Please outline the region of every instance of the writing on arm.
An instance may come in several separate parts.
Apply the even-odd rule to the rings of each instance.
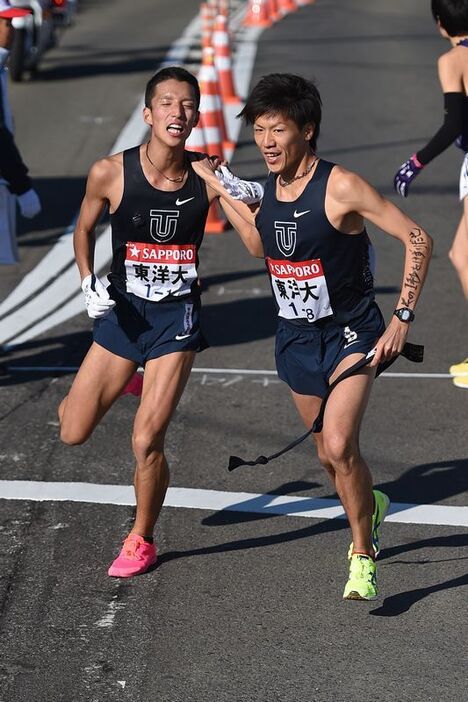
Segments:
[[[420,227],[416,226],[410,230],[409,235],[408,257],[409,259],[409,271],[405,270],[400,300],[400,305],[406,307],[413,308],[418,297],[425,278],[432,249],[432,244],[426,233]]]

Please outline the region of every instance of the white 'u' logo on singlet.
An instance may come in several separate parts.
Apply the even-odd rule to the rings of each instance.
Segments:
[[[152,209],[150,212],[150,235],[156,242],[163,243],[169,241],[175,236],[177,228],[177,221],[179,217],[179,210],[158,210]]]
[[[276,221],[274,222],[277,246],[280,252],[285,256],[291,256],[294,252],[296,244],[297,230],[297,222],[288,222]]]

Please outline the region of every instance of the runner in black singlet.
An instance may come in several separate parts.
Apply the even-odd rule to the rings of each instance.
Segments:
[[[212,165],[207,159],[194,163],[194,168],[219,195],[222,206],[252,255],[265,258],[279,317],[276,345],[278,375],[290,386],[295,404],[306,426],[312,426],[328,386],[348,368],[375,348],[374,360],[359,372],[337,384],[326,405],[322,433],[314,435],[320,460],[329,473],[349,519],[353,540],[350,552],[350,572],[343,596],[348,599],[373,599],[377,594],[375,558],[380,548],[379,529],[389,505],[388,497],[372,487],[371,473],[359,450],[360,425],[367,404],[377,365],[396,356],[402,350],[427,271],[433,242],[426,232],[356,174],[319,158],[315,153],[321,118],[321,97],[312,82],[291,74],[272,74],[263,78],[252,91],[241,114],[247,123],[253,124],[255,140],[270,171],[261,205],[255,210],[231,198],[214,175]],[[395,312],[386,328],[374,299],[371,248],[364,224],[365,217],[385,232],[400,240],[406,252],[402,286]]]
[[[66,397],[59,407],[62,441],[71,445],[83,443],[134,375],[139,364],[145,367],[141,401],[135,418],[132,443],[136,461],[135,483],[136,513],[134,525],[120,553],[108,570],[110,576],[127,577],[144,572],[157,560],[153,532],[169,482],[169,473],[164,451],[165,433],[189,376],[195,354],[206,346],[199,325],[198,251],[202,241],[209,204],[217,196],[192,169],[192,159],[199,157],[185,150],[185,143],[197,121],[200,93],[196,78],[181,67],[168,67],[158,72],[146,85],[144,119],[151,131],[150,142],[96,162],[91,169],[74,237],[76,260],[80,272],[88,315],[94,319],[94,341]],[[109,279],[99,279],[93,271],[94,230],[106,206],[110,211],[113,255]]]
[[[410,157],[400,168],[394,178],[394,185],[397,192],[407,198],[410,184],[427,164],[455,142],[465,153],[460,174],[459,195],[463,205],[463,213],[449,252],[449,257],[458,275],[465,298],[468,302],[468,66],[468,0],[432,0],[432,13],[442,36],[450,42],[451,48],[438,59],[438,74],[444,98],[444,121],[441,127],[425,147]],[[468,357],[465,360],[449,367],[455,385],[468,390]]]

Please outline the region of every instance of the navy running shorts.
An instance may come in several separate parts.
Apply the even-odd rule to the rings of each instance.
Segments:
[[[109,288],[110,297],[116,301],[116,305],[107,316],[94,321],[93,338],[96,343],[117,355],[143,365],[146,361],[179,351],[201,351],[208,346],[200,330],[200,313],[201,305],[200,300],[186,297],[161,303],[157,303],[137,297],[131,293],[124,292],[113,285]]]
[[[278,377],[288,384],[293,391],[299,394],[322,397],[326,394],[330,378],[339,364],[346,356],[356,353],[366,354],[373,349],[378,339],[383,333],[386,327],[383,317],[376,303],[372,303],[365,313],[355,318],[350,318],[346,324],[339,324],[332,319],[326,318],[308,326],[298,326],[280,318],[276,336],[275,354]]]

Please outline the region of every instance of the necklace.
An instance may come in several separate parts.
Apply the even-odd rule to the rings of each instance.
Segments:
[[[181,175],[174,178],[169,177],[162,172],[153,162],[149,156],[148,151],[149,144],[147,143],[145,151],[148,160],[155,170],[167,180],[174,183],[178,183],[182,182],[186,174],[187,169],[185,167]]]
[[[311,164],[307,167],[305,171],[289,180],[284,180],[280,174],[279,178],[279,182],[282,187],[288,186],[293,182],[297,180],[301,179],[310,173],[312,169],[318,160],[318,157],[315,157]]]

